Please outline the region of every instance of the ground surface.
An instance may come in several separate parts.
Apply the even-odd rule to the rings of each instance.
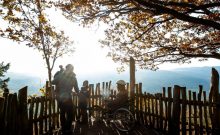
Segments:
[[[105,121],[94,121],[86,124],[87,123],[74,122],[73,129],[73,133],[67,134],[65,135],[160,135],[155,130],[151,129],[145,127],[140,124],[136,125],[134,129],[132,131],[128,132],[124,132],[118,131],[115,127],[113,123],[108,124],[107,125]],[[53,135],[62,135],[60,131],[59,130],[55,130],[53,133]]]

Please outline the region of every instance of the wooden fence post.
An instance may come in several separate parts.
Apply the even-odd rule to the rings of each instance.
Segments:
[[[214,68],[212,68],[211,86],[211,87],[209,100],[213,102],[213,116],[212,114],[213,118],[211,119],[212,121],[213,135],[219,135],[220,133],[220,104],[219,87],[219,75],[216,69]]]
[[[8,94],[8,96],[6,106],[5,115],[4,119],[5,123],[5,134],[7,135],[12,133],[10,132],[11,126],[10,128],[11,121],[10,120],[12,112],[11,114],[11,112],[12,106],[11,108],[12,104],[12,101],[11,103],[13,95],[14,94]]]
[[[4,133],[5,126],[4,117],[4,108],[5,98],[1,97],[0,98],[0,131]]]
[[[182,127],[182,135],[186,135],[186,87],[182,87],[181,89],[182,101],[182,125],[181,123]]]
[[[200,127],[199,125],[199,131],[201,135],[203,134],[203,119],[202,106],[202,98],[201,100],[202,96],[202,89],[203,89],[202,85],[199,85],[198,101],[199,106],[198,104],[199,111],[198,109],[199,113],[199,123]]]
[[[171,108],[172,110],[172,88],[170,87],[168,87],[168,92],[167,90],[168,94],[168,109],[167,114],[168,112],[167,116],[168,122],[168,133],[171,133],[172,127],[172,123],[171,125],[172,121],[172,113],[171,115],[172,111]]]
[[[17,124],[19,123],[18,119],[17,115],[18,117],[17,109],[18,111],[18,104],[17,95],[15,92],[12,97],[11,104],[12,105],[11,108],[11,114],[12,112],[11,116],[11,120],[10,118],[11,124],[11,126],[10,127],[12,131],[11,133],[14,135],[17,134],[18,128]]]
[[[33,96],[30,100],[30,102],[29,113],[28,111],[29,115],[28,128],[28,134],[31,135],[33,134],[33,119],[34,113],[33,108],[34,110],[34,103],[35,99]]]
[[[180,133],[180,86],[175,85],[174,87],[173,96],[173,107],[172,116],[171,127],[173,128],[170,128],[171,130],[169,134],[175,135],[179,135]]]
[[[51,89],[51,85],[48,80],[47,82],[46,80],[46,98],[49,98],[54,97],[54,94],[52,90]]]
[[[135,86],[135,61],[131,56],[130,58],[130,94],[131,98],[134,98],[134,96],[135,90],[134,92]]]
[[[19,113],[18,113],[20,120],[20,125],[19,123],[20,133],[18,134],[22,135],[27,134],[28,128],[28,121],[27,106],[27,86],[19,90],[18,96],[19,106]]]
[[[3,95],[5,103],[4,101],[3,115],[3,118],[5,118],[6,114],[7,100],[8,102],[9,89],[8,88],[4,88],[4,92]]]
[[[133,58],[131,56],[130,59],[130,89],[129,93],[130,91],[129,97],[130,95],[130,99],[132,99],[132,100],[131,104],[134,100],[135,102],[135,62]],[[133,105],[130,104],[130,109],[133,113],[135,109]]]

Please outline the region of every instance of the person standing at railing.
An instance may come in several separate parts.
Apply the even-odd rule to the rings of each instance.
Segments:
[[[71,133],[72,131],[73,112],[72,92],[73,87],[76,93],[79,93],[78,83],[76,78],[76,74],[73,72],[74,68],[71,64],[68,64],[63,72],[57,75],[52,82],[52,84],[55,84],[57,92],[56,93],[56,98],[58,102],[58,105],[60,109],[60,114],[61,128],[61,132],[64,134]]]
[[[89,97],[89,84],[88,80],[85,80],[83,83],[83,87],[82,85],[81,89],[79,93],[79,121],[80,119],[81,117],[81,123],[87,123],[88,121],[87,109]]]
[[[58,78],[64,71],[64,69],[62,65],[59,65],[60,70],[55,73],[54,75],[54,79],[58,79]],[[57,88],[60,86],[58,85],[57,84],[54,92],[55,96],[58,95],[59,95],[60,88]]]

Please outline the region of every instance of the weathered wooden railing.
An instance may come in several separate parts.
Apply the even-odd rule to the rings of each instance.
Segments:
[[[28,123],[27,104],[27,87],[25,87],[20,90],[19,91],[18,96],[15,92],[14,94],[4,93],[4,97],[0,97],[0,130],[2,135],[19,135],[28,134]]]
[[[56,100],[51,98],[47,98],[44,96],[40,97],[33,97],[29,99],[28,100],[28,112],[29,128],[30,134],[33,134],[33,131],[35,135],[42,134],[46,132],[49,132],[56,128],[59,128],[59,111]]]
[[[134,103],[136,107],[135,112],[136,119],[141,123],[149,127],[152,127],[165,134],[173,134],[177,135],[182,134],[184,135],[189,134],[189,135],[193,134],[197,135],[208,134],[213,134],[215,135],[220,134],[220,98],[218,82],[219,82],[219,77],[218,72],[214,69],[212,69],[212,75],[210,95],[209,93],[208,97],[200,84],[197,92],[189,90],[186,90],[186,88],[175,85],[174,88],[168,87],[168,89],[164,88],[163,89],[162,93],[153,94],[142,92],[142,83],[136,84],[135,99]]]
[[[217,71],[213,69],[213,75],[211,83],[211,93],[207,96],[201,85],[198,88],[198,93],[176,85],[173,87],[163,88],[162,93],[152,94],[142,91],[142,83],[136,84],[133,106],[135,106],[134,111],[135,118],[139,123],[157,130],[165,134],[172,134],[176,135],[180,134],[184,135],[189,134],[213,134],[215,135],[220,134],[219,130],[220,122],[220,98],[218,90],[218,75]],[[5,93],[3,97],[0,97],[0,130],[2,135],[10,134],[14,135],[33,134],[37,135],[52,131],[53,129],[57,129],[60,125],[59,120],[59,110],[55,99],[48,97],[33,97],[27,100],[27,87],[22,88],[24,89],[19,90],[18,94],[13,94]],[[102,105],[104,102],[104,97],[105,93],[110,93],[109,98],[114,100],[117,92],[111,89],[111,82],[107,83],[97,83],[96,85],[90,84],[90,91],[89,108],[91,108],[95,105]],[[73,94],[74,112],[74,120],[76,120],[79,114],[78,107],[78,98],[77,94]],[[129,90],[129,83],[126,88]],[[89,110],[90,115],[92,110]]]

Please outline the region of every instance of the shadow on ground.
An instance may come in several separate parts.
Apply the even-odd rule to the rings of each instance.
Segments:
[[[113,123],[108,124],[107,125],[105,121],[95,121],[91,122],[91,121],[87,123],[74,122],[73,127],[73,133],[66,134],[62,134],[59,130],[54,131],[53,134],[54,135],[160,135],[155,130],[144,127],[145,126],[137,125],[132,131],[128,132],[124,132],[118,131],[115,127]]]

